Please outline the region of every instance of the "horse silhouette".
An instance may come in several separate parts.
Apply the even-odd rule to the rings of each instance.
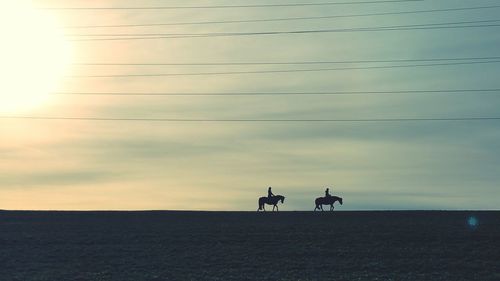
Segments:
[[[285,197],[281,195],[275,195],[277,196],[267,197],[260,197],[258,201],[258,203],[259,207],[257,211],[264,210],[262,211],[266,211],[265,208],[265,204],[272,205],[273,205],[273,210],[274,212],[275,207],[278,212],[279,210],[277,204],[278,204],[280,200],[283,205]]]
[[[330,211],[333,211],[334,209],[334,203],[338,201],[341,205],[343,204],[343,200],[341,197],[335,196],[331,196],[327,197],[319,197],[315,199],[315,204],[316,206],[314,210],[315,212],[317,209],[323,211],[323,209],[322,205],[330,205]]]

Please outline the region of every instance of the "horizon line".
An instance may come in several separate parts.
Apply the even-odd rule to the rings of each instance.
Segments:
[[[263,211],[258,212],[254,210],[193,210],[171,209],[108,209],[110,210],[102,209],[97,209],[93,210],[89,209],[84,209],[80,210],[76,209],[41,209],[37,210],[21,209],[0,209],[0,212],[90,212],[155,212],[186,212],[195,213],[195,212],[206,213],[264,213]],[[265,213],[278,213],[305,212],[332,213],[335,212],[500,212],[500,209],[369,209],[347,210],[340,210],[331,211],[298,210],[287,210],[274,212],[272,211],[266,211]]]

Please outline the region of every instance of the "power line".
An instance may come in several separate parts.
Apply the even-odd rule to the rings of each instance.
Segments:
[[[276,33],[287,33],[291,32],[296,33],[324,32],[333,32],[333,30],[353,30],[366,29],[370,30],[375,29],[396,28],[415,27],[441,26],[456,25],[470,24],[481,23],[485,23],[500,22],[500,19],[491,19],[487,20],[463,21],[455,22],[433,23],[406,25],[385,26],[379,27],[365,27],[359,28],[337,29],[314,30],[296,31],[268,31],[272,34]],[[268,32],[223,32],[219,33],[122,33],[80,34],[66,34],[66,36],[75,37],[100,37],[123,36],[198,36],[209,35],[236,34],[240,35],[245,34],[259,34],[268,33]]]
[[[237,66],[242,65],[297,65],[320,64],[344,64],[367,63],[384,63],[407,62],[421,62],[444,61],[457,61],[480,60],[500,60],[500,56],[489,56],[487,57],[472,57],[450,58],[434,58],[412,59],[403,59],[381,60],[355,60],[333,61],[297,61],[273,62],[269,61],[263,62],[264,61],[256,62],[217,62],[173,63],[97,63],[75,63],[72,65],[95,66],[222,66],[233,65]]]
[[[328,122],[418,122],[441,121],[477,121],[500,120],[500,117],[467,117],[445,118],[385,118],[363,119],[189,119],[167,118],[112,118],[90,117],[57,117],[35,116],[0,116],[1,119],[17,119],[40,120],[56,120],[89,121],[128,121],[151,122],[185,122],[196,123],[200,122],[235,123],[248,123],[252,122],[267,123],[291,123]]]
[[[261,8],[284,7],[294,7],[317,6],[347,5],[372,4],[396,3],[405,2],[420,2],[424,0],[380,0],[378,1],[359,1],[355,2],[351,1],[347,2],[333,2],[311,3],[301,3],[279,4],[265,4],[243,5],[224,5],[202,6],[158,6],[144,7],[146,6],[136,7],[54,7],[42,8],[40,9],[53,10],[163,10],[186,9],[214,9],[237,8]]]
[[[500,88],[495,89],[451,89],[443,90],[445,89],[437,90],[399,90],[377,91],[339,91],[317,92],[250,92],[228,93],[216,93],[212,92],[198,93],[144,93],[123,92],[119,93],[115,92],[58,92],[52,93],[58,95],[83,95],[92,96],[97,95],[120,96],[271,96],[304,95],[362,95],[395,94],[454,94],[465,93],[500,94]]]
[[[452,29],[469,28],[500,27],[500,24],[463,25],[459,25],[447,26],[443,24],[434,24],[407,26],[386,26],[371,28],[357,28],[335,29],[311,30],[281,31],[250,32],[230,33],[210,33],[188,34],[167,34],[155,36],[139,37],[126,37],[102,38],[69,39],[71,41],[121,41],[136,40],[159,39],[175,39],[196,38],[219,37],[248,36],[271,35],[286,35],[331,33],[358,32],[370,32],[393,31],[418,30]],[[77,36],[101,36],[99,35],[74,35]],[[118,35],[117,34],[108,36],[128,36],[126,35]],[[432,25],[442,25],[440,26],[430,26]]]
[[[338,15],[308,17],[293,17],[281,18],[259,19],[237,20],[214,21],[194,22],[163,23],[128,24],[108,25],[92,25],[70,26],[65,28],[104,28],[127,27],[139,27],[162,26],[196,25],[213,24],[221,24],[244,23],[267,22],[287,21],[304,20],[313,20],[324,19],[341,18],[362,17],[373,16],[396,15],[425,13],[442,12],[459,11],[470,10],[487,9],[500,8],[500,5],[494,5],[490,6],[465,7],[459,8],[435,9],[426,10],[406,11],[393,12],[373,13],[360,14]]]
[[[160,73],[138,74],[127,74],[105,75],[77,75],[65,76],[71,78],[108,78],[131,77],[157,77],[180,76],[194,76],[217,75],[232,75],[255,74],[287,73],[308,72],[336,71],[349,70],[358,70],[381,69],[403,68],[414,67],[448,66],[455,65],[487,64],[494,63],[500,63],[500,60],[494,60],[492,61],[459,62],[445,63],[413,64],[407,65],[372,66],[368,67],[353,67],[331,68],[305,69],[272,70],[242,71],[209,72],[176,73]]]

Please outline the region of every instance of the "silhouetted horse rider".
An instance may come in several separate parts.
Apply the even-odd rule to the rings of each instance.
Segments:
[[[268,199],[271,199],[274,195],[271,190],[271,187],[269,187],[268,190]]]
[[[333,211],[334,209],[334,203],[338,201],[342,206],[343,202],[343,199],[340,197],[336,196],[332,196],[329,191],[329,188],[326,188],[325,193],[325,197],[319,197],[315,199],[315,204],[316,206],[314,210],[319,210],[323,211],[323,205],[330,205],[330,211]]]
[[[329,192],[329,188],[326,188],[325,193],[325,198],[327,198],[331,197],[330,193]]]
[[[281,195],[275,195],[272,193],[272,189],[270,186],[268,189],[268,193],[267,197],[260,197],[258,201],[259,208],[256,210],[258,211],[262,210],[265,211],[265,207],[264,209],[265,204],[272,205],[273,205],[273,212],[276,208],[277,212],[279,210],[278,205],[278,204],[281,200],[282,205],[284,203],[285,197]]]

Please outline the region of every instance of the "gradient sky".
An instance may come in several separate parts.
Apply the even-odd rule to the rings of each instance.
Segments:
[[[500,194],[500,121],[439,122],[279,123],[191,123],[0,119],[0,209],[146,209],[255,210],[258,196],[265,196],[268,186],[287,197],[282,210],[312,210],[314,198],[323,195],[326,186],[345,199],[341,210],[380,209],[498,209]],[[376,60],[499,56],[500,27],[476,28],[198,38],[120,41],[72,41],[75,63],[214,62]],[[387,118],[500,117],[500,96],[495,94],[454,93],[446,94],[319,96],[183,96],[158,97],[53,95],[49,103],[30,112],[23,112],[16,115],[121,118],[275,119],[362,119]],[[265,74],[157,77],[97,78],[66,77],[58,89],[68,92],[150,92],[155,93],[236,92],[368,91],[500,88],[500,63],[466,65]],[[425,0],[420,2],[306,7],[159,10],[49,10],[62,26],[187,22],[355,14],[496,5],[499,1]],[[465,11],[295,21],[124,28],[66,29],[67,34],[110,33],[189,33],[348,28],[499,19],[500,8]],[[320,66],[90,66],[73,65],[67,75],[121,74],[235,71],[324,67]],[[121,1],[70,1],[73,6],[161,6],[266,4],[270,1]],[[34,1],[38,7],[69,6],[65,1],[40,1]],[[326,67],[371,66],[367,64],[340,65]],[[287,0],[272,3],[294,3]]]

